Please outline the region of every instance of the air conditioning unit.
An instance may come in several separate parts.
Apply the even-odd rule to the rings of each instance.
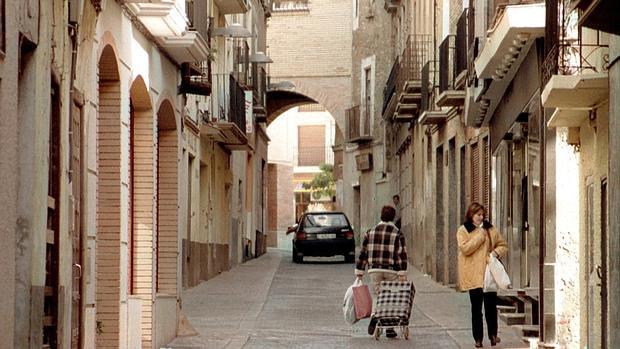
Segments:
[[[361,154],[356,156],[356,167],[358,171],[367,171],[372,169],[372,154],[370,153],[364,153],[366,154]]]

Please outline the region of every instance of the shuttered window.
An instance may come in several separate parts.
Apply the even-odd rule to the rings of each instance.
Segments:
[[[325,125],[305,125],[298,127],[298,166],[318,166],[325,162]]]
[[[471,202],[480,202],[480,157],[478,143],[476,142],[471,145]]]
[[[488,136],[483,138],[482,161],[482,196],[482,203],[485,207],[490,216],[490,161],[489,140]]]

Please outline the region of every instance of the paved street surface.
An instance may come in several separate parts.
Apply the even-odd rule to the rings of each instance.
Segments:
[[[354,265],[342,263],[337,259],[311,259],[303,264],[293,264],[289,252],[271,250],[266,255],[238,266],[183,293],[183,310],[194,328],[198,332],[198,336],[176,338],[168,347],[178,349],[201,348],[251,349],[266,348],[272,349],[289,348],[434,348],[474,348],[470,328],[468,295],[438,284],[416,270],[411,270],[409,274],[417,289],[410,325],[410,340],[382,338],[378,342],[366,334],[368,320],[363,320],[352,326],[345,323],[342,313],[342,304],[344,293],[353,280]],[[518,338],[515,333],[500,321],[500,336],[503,342],[495,348],[528,348]],[[491,348],[487,339],[485,347]]]

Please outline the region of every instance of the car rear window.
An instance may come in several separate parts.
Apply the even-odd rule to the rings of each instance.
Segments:
[[[305,216],[304,223],[304,227],[339,227],[348,226],[348,222],[345,215],[341,213],[334,214],[310,214]]]

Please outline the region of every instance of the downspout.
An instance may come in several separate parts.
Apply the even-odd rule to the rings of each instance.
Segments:
[[[539,337],[540,341],[545,342],[545,296],[544,269],[546,257],[546,194],[546,118],[547,116],[541,100],[539,100],[539,107],[540,113],[539,117],[540,145],[540,181],[541,185],[539,211],[540,222],[539,245],[539,332]],[[539,58],[539,67],[545,59],[544,41],[537,40],[537,47]],[[540,86],[541,90],[545,86]]]

